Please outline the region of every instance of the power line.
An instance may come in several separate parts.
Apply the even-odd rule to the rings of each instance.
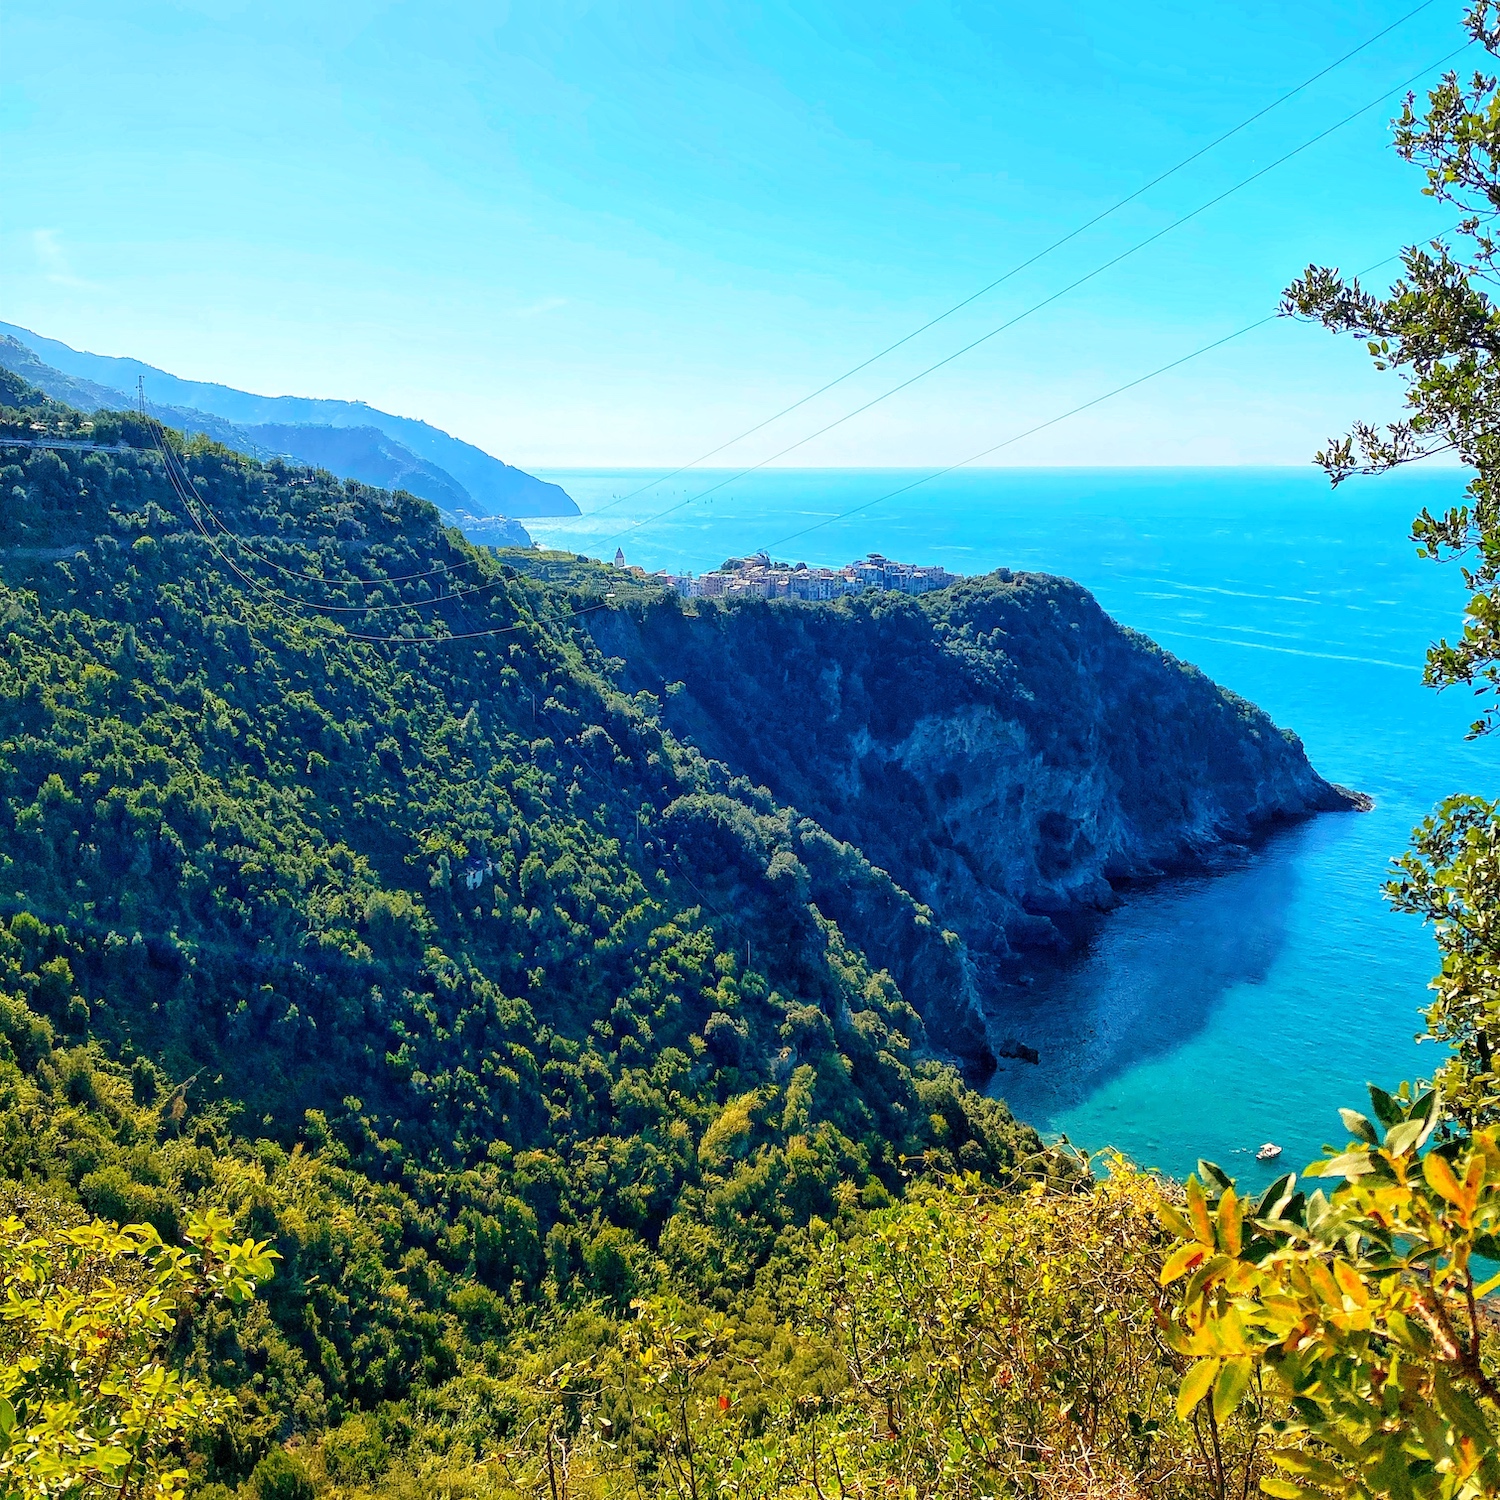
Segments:
[[[476,631],[454,632],[441,636],[381,636],[345,630],[347,638],[367,643],[391,644],[404,646],[466,641],[503,635],[525,629],[528,624],[554,623],[539,619],[526,622],[519,622],[510,626],[481,629]],[[610,607],[603,601],[557,616],[554,621],[574,619]]]
[[[286,576],[309,582],[329,584],[332,580],[286,568],[249,547],[197,492],[184,466],[183,473],[197,502],[225,535],[256,560]],[[336,581],[341,587],[351,584],[367,587],[378,587],[386,583],[411,582],[445,574],[458,568],[476,565],[480,559],[476,556],[455,565],[444,564],[438,568],[410,574],[390,575],[380,580],[367,580],[356,577]],[[139,414],[146,426],[165,432],[164,426],[148,407],[145,391],[144,374],[137,377]],[[266,451],[252,441],[250,446],[257,451],[251,455],[263,469],[267,466]],[[153,439],[165,466],[169,467],[167,460],[167,448],[153,429]],[[312,470],[313,466],[299,463],[292,454],[269,454],[272,459],[290,459],[294,465]],[[323,606],[329,609],[338,609],[333,606]],[[360,607],[347,607],[354,611]]]
[[[964,459],[928,474],[852,508],[777,539],[762,550],[778,547],[941,478],[1154,379],[1277,320],[1282,315],[1273,313],[1219,338],[1069,410],[1031,427]],[[1367,275],[1396,259],[1399,255],[1390,255],[1357,273],[1355,278]]]
[[[903,391],[1052,304],[1222,202],[1358,118],[1468,49],[1472,42],[1465,43],[1280,156],[1193,209],[1114,256],[1047,297],[1031,305],[949,355],[806,436],[713,485],[649,517],[645,517],[597,544],[604,548],[764,468]]]
[[[608,510],[699,466],[831,390],[949,318],[1122,209],[1287,102],[1431,6],[1436,0],[1426,0],[1266,105],[1131,192],[907,334],[776,413],[676,469],[623,496],[619,496],[590,513],[596,515]]]
[[[120,453],[131,451],[127,443],[103,444],[77,440],[55,438],[22,439],[0,436],[0,446],[9,447],[70,451],[94,451]]]
[[[373,587],[431,577],[448,569],[436,569],[421,573],[391,576],[385,579],[329,579],[287,568],[249,547],[213,509],[198,491],[185,465],[170,452],[170,446],[157,438],[156,446],[180,499],[187,505],[184,489],[190,492],[194,503],[213,521],[226,538],[257,561],[289,577],[333,587],[342,587],[351,583]],[[342,605],[319,603],[276,590],[268,590],[269,596],[279,601],[329,614],[374,614],[458,602],[505,587],[508,580],[502,577],[483,584],[460,588],[425,600],[376,604]],[[475,565],[479,560],[477,556],[459,566]],[[147,420],[161,427],[158,419],[151,415]]]
[[[1270,314],[1089,401],[1012,436],[988,448],[852,508],[777,539],[767,545],[776,547],[847,518],[954,472],[1038,432],[1068,419],[1268,324],[1277,320],[1279,314]]]
[[[315,610],[321,607],[269,588],[242,570],[223,550],[204,526],[196,510],[197,493],[190,476],[183,471],[187,487],[181,482],[169,456],[169,445],[164,442],[165,430],[154,417],[146,416],[155,444],[170,485],[198,531],[213,552],[251,592],[278,602]],[[377,635],[340,628],[347,638],[365,643],[404,645],[439,644],[450,641],[465,641],[517,632],[546,622],[534,617],[531,621],[518,621],[510,625],[463,632],[451,632],[442,636]],[[606,607],[603,601],[556,617],[560,619],[573,619]]]
[[[380,579],[364,579],[356,576],[347,579],[333,580],[287,568],[252,548],[199,496],[199,503],[221,531],[258,562],[288,577],[307,582],[325,584],[336,582],[341,586],[379,587],[389,583],[413,582],[446,575],[459,569],[477,565],[479,558],[472,557],[455,564],[444,564],[436,568],[408,574],[389,575]],[[300,464],[293,458],[293,464],[299,468],[313,469],[311,465]],[[267,459],[255,458],[263,469],[267,466]],[[282,459],[289,455],[274,454],[271,458]]]

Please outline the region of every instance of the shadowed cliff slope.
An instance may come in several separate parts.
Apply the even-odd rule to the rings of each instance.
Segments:
[[[1308,762],[1299,740],[1252,705],[1107,616],[1085,589],[1062,578],[1002,571],[920,599],[889,595],[816,606],[792,603],[681,606],[675,598],[594,615],[590,626],[604,651],[623,660],[622,682],[661,693],[670,728],[862,851],[973,946],[1000,955],[1064,944],[1080,916],[1112,904],[1112,884],[1202,862],[1283,820],[1363,805],[1364,799],[1324,781]]]

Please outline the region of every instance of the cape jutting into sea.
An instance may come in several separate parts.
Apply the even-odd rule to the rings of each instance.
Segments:
[[[1444,507],[1460,495],[1465,476],[1453,467],[1352,482],[1332,492],[1319,472],[1309,469],[998,470],[957,473],[771,549],[776,556],[834,565],[871,552],[973,574],[999,566],[1061,573],[1087,585],[1111,614],[1263,707],[1302,737],[1318,771],[1377,799],[1370,815],[1328,815],[1275,835],[1241,862],[1213,875],[1169,879],[1130,893],[1077,962],[1019,995],[997,1024],[1040,1052],[1038,1065],[1005,1060],[991,1087],[1024,1119],[1089,1149],[1117,1146],[1142,1164],[1181,1174],[1206,1155],[1255,1185],[1314,1158],[1324,1141],[1345,1139],[1336,1107],[1363,1107],[1367,1079],[1387,1085],[1431,1071],[1437,1052],[1414,1044],[1436,948],[1417,920],[1389,912],[1379,886],[1414,825],[1443,797],[1461,791],[1497,795],[1500,743],[1464,741],[1472,703],[1421,686],[1422,653],[1430,638],[1459,631],[1464,595],[1459,571],[1417,558],[1408,523],[1421,506]],[[699,572],[838,515],[916,476],[884,471],[762,471],[638,530],[628,529],[724,477],[700,471],[591,515],[652,477],[644,472],[548,472],[580,501],[582,518],[526,523],[540,543],[608,557],[621,545],[632,565]],[[1275,1167],[1254,1161],[1255,1147],[1271,1139],[1285,1149]]]

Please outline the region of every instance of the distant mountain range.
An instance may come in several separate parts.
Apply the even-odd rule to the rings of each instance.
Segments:
[[[136,379],[145,376],[148,408],[162,421],[189,432],[202,433],[234,449],[259,456],[278,454],[383,488],[402,488],[434,503],[452,521],[507,517],[577,515],[578,507],[560,486],[538,479],[422,421],[382,412],[362,402],[253,394],[215,383],[187,381],[135,359],[89,354],[16,325],[0,322],[0,363],[56,399],[86,410],[135,406]],[[508,545],[526,545],[516,537]]]

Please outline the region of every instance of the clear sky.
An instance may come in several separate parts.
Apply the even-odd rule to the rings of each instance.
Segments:
[[[1064,233],[1413,8],[1417,0],[1253,0],[1221,6],[1175,0],[948,0],[677,0],[343,3],[338,0],[13,0],[0,15],[0,316],[84,348],[258,391],[355,398],[431,421],[526,467],[682,463],[827,380]],[[931,465],[961,458],[1274,310],[1278,289],[1312,258],[1359,268],[1450,223],[1387,146],[1394,99],[942,372],[786,458],[794,465]],[[995,457],[1013,464],[1301,463],[1328,432],[1397,405],[1358,347],[1282,322]],[[1247,131],[881,364],[719,460],[756,462],[1054,291],[1460,46],[1459,4],[1441,0]]]

